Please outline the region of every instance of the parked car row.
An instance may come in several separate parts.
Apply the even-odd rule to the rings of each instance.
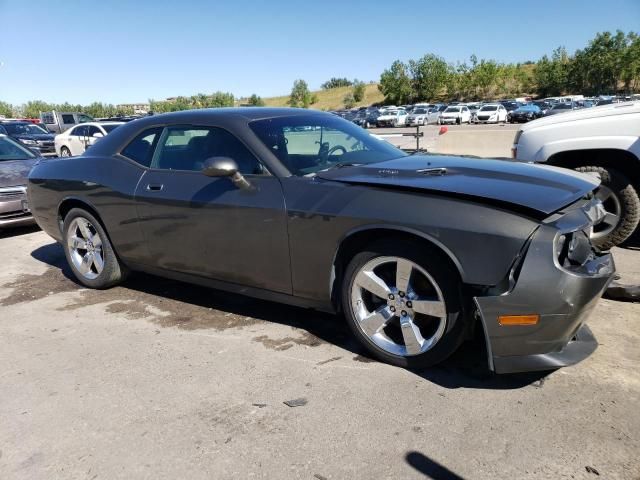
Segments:
[[[585,108],[604,105],[624,101],[623,97],[606,96],[587,98],[581,95],[569,95],[562,97],[551,97],[539,100],[533,100],[529,97],[514,99],[502,99],[491,102],[452,102],[448,104],[440,103],[418,103],[413,105],[369,107],[361,107],[357,109],[336,111],[330,112],[365,128],[386,127],[421,126],[432,124],[458,124],[507,123],[524,123],[543,117]]]
[[[81,155],[87,148],[125,122],[121,121],[92,122],[80,123],[56,135],[47,130],[45,124],[38,124],[25,120],[1,120],[0,125],[0,134],[7,135],[33,151],[40,156],[45,157],[61,156],[66,157],[70,156]]]

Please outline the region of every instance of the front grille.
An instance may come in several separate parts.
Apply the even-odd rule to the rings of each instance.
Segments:
[[[488,115],[478,115],[478,120],[487,120],[491,117]]]
[[[26,187],[20,187],[6,187],[0,188],[0,200],[14,200],[24,196],[26,193]]]
[[[37,144],[41,146],[49,147],[53,147],[54,146],[54,142],[52,141],[37,141]]]

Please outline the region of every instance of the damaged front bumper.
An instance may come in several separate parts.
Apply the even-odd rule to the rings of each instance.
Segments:
[[[597,347],[597,342],[584,323],[595,307],[598,300],[616,273],[612,254],[591,252],[587,261],[580,265],[569,265],[561,262],[558,239],[565,234],[588,231],[592,228],[591,207],[573,209],[544,222],[533,235],[521,261],[511,272],[509,289],[501,294],[473,297],[484,328],[489,360],[489,367],[497,373],[506,373],[553,369],[574,364],[589,356]],[[506,315],[538,315],[538,321],[531,325],[501,325],[499,318]]]

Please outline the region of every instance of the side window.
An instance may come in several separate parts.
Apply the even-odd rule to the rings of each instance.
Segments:
[[[5,134],[6,136],[7,132],[6,129],[1,125],[0,126],[0,134]]]
[[[87,127],[85,126],[77,126],[79,127],[75,127],[71,130],[70,135],[75,136],[81,136],[83,137],[87,135]]]
[[[78,117],[78,122],[81,123],[91,122],[95,120],[94,119],[84,114],[79,114]]]
[[[155,127],[144,131],[132,140],[121,152],[122,155],[146,167],[150,167],[154,147],[162,131],[162,127]]]
[[[158,151],[153,160],[153,166],[160,169],[198,171],[202,170],[205,160],[212,157],[228,157],[234,160],[238,165],[240,172],[244,174],[262,174],[263,170],[258,160],[234,135],[223,129],[214,127],[176,126],[167,128],[159,146]]]
[[[62,114],[62,123],[65,124],[76,124],[73,114]]]
[[[98,127],[94,125],[87,126],[88,130],[87,136],[91,137],[96,133],[98,133],[103,134],[103,133]]]

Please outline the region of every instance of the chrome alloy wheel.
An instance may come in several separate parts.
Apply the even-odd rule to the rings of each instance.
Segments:
[[[102,240],[95,227],[86,219],[81,217],[76,217],[71,223],[68,230],[67,246],[69,250],[69,254],[75,268],[82,276],[88,279],[94,279],[99,276],[104,268],[104,261],[102,245]]]
[[[401,356],[412,356],[421,354],[433,348],[443,335],[446,327],[447,311],[445,301],[441,291],[434,279],[421,267],[412,261],[398,257],[385,256],[372,259],[360,268],[354,278],[351,288],[351,305],[358,326],[371,342],[388,353]]]

